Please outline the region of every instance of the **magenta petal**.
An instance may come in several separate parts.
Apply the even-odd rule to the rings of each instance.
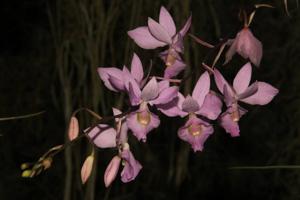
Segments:
[[[187,121],[185,125],[178,130],[178,134],[179,138],[191,144],[192,148],[193,148],[194,152],[203,150],[204,144],[205,142],[208,138],[213,132],[213,127],[208,123],[196,117],[192,117]]]
[[[153,37],[149,31],[148,27],[146,26],[142,26],[144,27],[139,27],[130,31],[128,31],[128,35],[134,40],[136,44],[142,48],[147,49],[154,49],[160,47],[162,47],[166,45],[166,43],[160,41]]]
[[[241,101],[252,105],[265,105],[269,103],[278,93],[279,92],[276,88],[269,84],[264,82],[257,82],[258,86],[258,89],[256,93],[249,97],[244,99],[241,99]]]
[[[112,84],[110,79],[108,79],[112,76],[116,79],[117,79],[122,82],[122,71],[119,69],[114,67],[106,68],[102,68],[102,67],[97,69],[99,75],[101,79],[104,83],[107,88],[113,91],[118,91],[118,88],[115,88]]]
[[[191,113],[197,112],[199,109],[200,108],[198,102],[192,98],[192,97],[188,95],[182,104],[182,109],[184,112]]]
[[[97,147],[102,148],[109,148],[116,147],[116,133],[115,129],[112,128],[107,125],[101,124],[97,125],[99,126],[93,128],[88,134],[88,136],[90,139]]]
[[[206,117],[209,119],[214,120],[219,116],[222,111],[222,102],[218,96],[212,93],[208,93],[206,96],[203,104],[199,111],[195,113]]]
[[[251,79],[252,69],[251,64],[248,62],[241,68],[237,74],[234,79],[233,86],[237,94],[241,94],[241,93],[245,92],[245,91],[249,85]]]
[[[172,38],[176,33],[176,27],[174,22],[173,19],[170,14],[166,9],[166,8],[162,6],[160,9],[159,22],[159,24],[161,24],[169,34]]]
[[[210,89],[210,77],[208,73],[209,72],[204,72],[200,77],[197,82],[194,88],[192,95],[193,99],[194,99],[199,103],[197,104],[201,107],[204,101],[205,97],[208,93]]]
[[[224,85],[224,87],[223,91],[225,104],[226,104],[228,108],[230,106],[237,101],[235,98],[235,96],[232,96],[229,91],[226,85]]]
[[[192,16],[190,16],[183,27],[180,31],[181,32],[179,32],[182,37],[184,37],[190,28],[192,19]]]
[[[160,41],[165,43],[170,44],[172,43],[172,39],[171,37],[165,28],[161,25],[155,21],[151,18],[148,18],[148,27],[150,32],[154,37]]]
[[[140,109],[139,111],[131,113],[127,116],[127,123],[128,127],[133,133],[137,138],[138,140],[142,140],[144,143],[146,140],[146,136],[150,131],[159,126],[160,122],[159,117],[152,113],[148,110],[149,109],[143,110]],[[143,116],[143,121],[140,119],[142,118],[138,116]]]
[[[132,105],[139,105],[141,101],[141,92],[139,87],[137,83],[135,82],[137,81],[129,81],[128,84],[127,89],[129,97],[131,104]]]
[[[148,103],[156,105],[157,104],[165,104],[171,101],[175,98],[177,97],[178,93],[178,87],[174,86],[167,88],[160,92],[158,97],[154,100]]]
[[[127,150],[123,150],[121,154],[122,159],[125,161],[125,165],[121,173],[121,178],[122,182],[126,183],[131,181],[134,180],[139,173],[142,168],[141,164],[136,160],[135,159],[130,150],[126,149]]]
[[[147,84],[143,89],[141,94],[141,98],[145,101],[149,101],[154,99],[158,96],[159,92],[159,86],[157,82],[155,77],[153,77]]]
[[[141,61],[139,57],[134,53],[133,58],[131,64],[131,73],[132,75],[138,83],[141,83],[142,80],[144,75],[143,67]]]
[[[117,77],[111,76],[109,76],[108,80],[113,87],[115,88],[119,91],[124,91],[125,89],[125,85],[123,80]]]

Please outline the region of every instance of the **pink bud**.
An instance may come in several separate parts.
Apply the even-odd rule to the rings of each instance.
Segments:
[[[91,155],[87,157],[81,169],[81,179],[83,184],[85,183],[90,176],[92,171],[93,166],[94,156]]]
[[[70,140],[71,141],[78,137],[79,131],[79,125],[78,121],[76,117],[72,117],[70,121],[68,132],[68,136]]]
[[[122,159],[118,156],[114,156],[112,160],[110,162],[106,169],[104,176],[104,182],[106,187],[109,187],[110,185],[114,180],[115,179],[118,172],[121,160]]]

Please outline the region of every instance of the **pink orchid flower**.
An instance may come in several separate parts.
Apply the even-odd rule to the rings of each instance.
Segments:
[[[248,59],[255,65],[258,67],[260,64],[263,52],[262,45],[262,43],[253,35],[251,31],[248,27],[244,27],[236,36],[233,40],[230,47],[227,52],[225,56],[226,56],[225,62],[224,64],[228,63],[236,52],[240,54],[243,58]]]
[[[104,177],[105,186],[108,187],[114,180],[115,179],[119,169],[120,163],[121,165],[121,160],[123,160],[124,167],[121,173],[121,178],[122,182],[126,183],[131,181],[135,179],[142,167],[140,163],[136,160],[135,159],[131,151],[130,150],[128,142],[127,144],[128,139],[127,135],[128,129],[126,122],[125,117],[121,117],[123,118],[116,118],[116,131],[117,133],[116,142],[118,145],[119,151],[119,155],[115,156],[111,161],[108,166],[105,172]],[[118,115],[122,113],[121,111],[115,108],[113,108],[113,112],[115,116]]]
[[[222,104],[221,100],[212,92],[210,92],[210,77],[207,71],[200,76],[200,77],[196,84],[191,97],[189,94],[185,99],[181,93],[178,94],[178,98],[176,99],[168,105],[168,104],[162,107],[158,106],[158,110],[159,109],[168,116],[179,116],[183,117],[188,115],[189,118],[185,125],[178,130],[178,136],[183,140],[191,144],[194,151],[202,151],[204,143],[207,139],[213,132],[213,128],[211,124],[202,119],[198,118],[197,115],[199,115],[211,120],[215,120],[219,116],[221,112]],[[175,100],[176,102],[174,105]]]
[[[140,58],[134,53],[131,63],[131,69],[130,73],[126,66],[123,67],[123,71],[115,67],[103,68],[102,67],[98,68],[98,73],[101,79],[104,83],[107,88],[111,90],[116,92],[119,91],[124,91],[126,90],[125,86],[127,81],[131,80],[135,80],[140,86],[142,84],[144,73],[142,64]]]
[[[239,136],[239,129],[238,122],[241,116],[247,111],[238,105],[238,101],[240,101],[252,105],[266,105],[277,95],[279,91],[268,83],[257,81],[249,86],[251,80],[252,68],[251,64],[248,62],[241,68],[234,79],[233,83],[233,87],[229,85],[219,71],[215,69],[214,72],[214,76],[216,84],[220,92],[224,95],[224,99],[226,104],[228,108],[226,112],[221,115],[220,123],[222,127],[226,130],[226,132],[230,133],[232,137]]]
[[[169,87],[169,81],[162,81],[158,82],[154,76],[145,86],[141,91],[141,89],[136,81],[129,81],[127,85],[126,85],[130,100],[132,106],[139,106],[138,110],[129,114],[126,119],[128,126],[132,131],[135,136],[136,136],[138,140],[146,141],[146,135],[153,129],[158,127],[160,123],[158,116],[150,112],[148,105],[161,105],[166,104],[173,100],[173,99],[177,97],[178,92],[178,88],[175,86]]]
[[[175,24],[173,19],[170,14],[165,7],[161,7],[160,12],[159,19],[159,23],[152,19],[153,18],[148,18],[148,26],[142,26],[130,31],[128,31],[128,35],[134,40],[136,44],[142,48],[147,49],[154,49],[160,47],[169,46],[168,50],[161,53],[160,56],[164,61],[167,67],[164,75],[167,79],[175,76],[187,66],[183,62],[179,54],[183,52],[184,47],[183,44],[183,38],[186,34],[190,27],[191,23],[191,16],[187,21],[181,30],[177,34]]]

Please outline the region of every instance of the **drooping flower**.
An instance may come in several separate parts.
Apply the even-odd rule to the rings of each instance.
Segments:
[[[234,137],[235,136],[239,136],[239,131],[238,122],[241,116],[246,113],[246,110],[239,106],[238,103],[240,101],[252,105],[265,105],[269,103],[277,94],[278,90],[269,84],[264,82],[257,81],[249,86],[251,80],[252,68],[250,63],[248,62],[241,68],[234,79],[233,83],[233,87],[229,85],[219,71],[215,69],[214,72],[214,76],[216,84],[219,90],[224,96],[225,103],[228,108],[226,112],[221,115],[220,123],[223,128]]]
[[[159,23],[152,19],[153,18],[148,18],[148,26],[144,26],[128,31],[128,35],[134,40],[136,44],[145,49],[154,49],[160,47],[168,46],[169,48],[165,51],[160,54],[160,56],[164,61],[167,67],[165,71],[165,77],[170,78],[175,76],[186,67],[179,54],[179,53],[183,53],[184,48],[183,43],[183,38],[186,34],[190,27],[191,23],[191,16],[190,16],[181,30],[177,34],[175,24],[173,19],[168,11],[162,6],[160,10]]]
[[[236,52],[242,56],[243,58],[248,59],[255,65],[258,67],[260,64],[263,53],[262,44],[252,33],[249,27],[245,27],[236,35],[235,39],[233,39],[230,47],[226,53],[226,57],[225,62],[224,64],[228,63]]]
[[[197,115],[204,117],[211,120],[215,120],[221,112],[222,103],[220,99],[212,92],[210,92],[210,78],[209,74],[205,71],[200,77],[196,84],[191,97],[189,94],[186,98],[181,94],[179,92],[178,98],[167,104],[163,106],[157,106],[160,110],[168,116],[179,116],[183,117],[188,115],[189,117],[185,125],[178,130],[178,136],[183,140],[190,143],[195,152],[198,151],[202,151],[204,143],[207,139],[213,132],[213,128],[211,124],[204,120],[199,118]]]
[[[171,101],[177,97],[178,89],[176,86],[169,87],[169,82],[165,81],[157,82],[154,76],[145,86],[142,91],[136,81],[129,81],[127,86],[131,105],[135,106],[139,106],[138,110],[131,113],[126,117],[128,126],[132,131],[138,140],[146,141],[146,135],[153,129],[158,127],[160,123],[158,116],[150,112],[148,105],[156,105],[165,104]]]

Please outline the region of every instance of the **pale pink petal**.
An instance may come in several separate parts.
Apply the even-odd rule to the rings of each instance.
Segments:
[[[165,28],[161,25],[155,21],[151,18],[148,18],[148,27],[150,32],[156,39],[160,41],[168,44],[172,44],[172,39],[171,37]]]
[[[158,104],[165,104],[171,101],[175,98],[177,97],[178,93],[178,87],[174,86],[167,88],[160,92],[158,97],[155,99],[149,102],[149,104],[155,105]]]
[[[220,118],[220,124],[225,130],[228,133],[233,137],[236,137],[240,135],[240,131],[238,123],[238,121],[235,121],[233,115],[233,110],[230,106],[226,111],[226,112],[223,113]],[[244,109],[238,106],[238,111],[237,111],[239,114],[239,118],[241,118],[247,111]]]
[[[121,178],[122,182],[126,183],[131,181],[134,180],[139,173],[142,168],[141,164],[136,160],[135,159],[130,150],[126,149],[127,150],[123,150],[121,154],[122,159],[125,161],[125,165],[121,173]]]
[[[160,93],[164,90],[168,88],[169,88],[169,84],[170,86],[169,81],[165,80],[158,82],[159,92]]]
[[[224,88],[224,85],[226,85],[227,89],[228,89],[230,94],[233,96],[234,96],[234,92],[233,92],[231,87],[228,83],[224,78],[220,72],[216,69],[214,71],[214,77],[216,85],[220,92],[223,94],[224,90],[223,92]]]
[[[178,96],[171,101],[166,104],[160,104],[156,105],[156,108],[161,111],[161,112],[167,116],[172,117],[178,116],[183,117],[187,115],[188,115],[188,113],[183,111],[178,107],[179,98]]]
[[[169,34],[172,38],[176,33],[176,27],[174,22],[173,19],[170,14],[166,9],[166,8],[162,6],[160,9],[159,22],[159,24],[161,24]]]
[[[241,68],[235,77],[233,83],[233,87],[235,90],[237,94],[241,94],[241,93],[245,92],[245,91],[248,87],[251,80],[252,68],[251,64],[248,62]]]
[[[198,102],[195,99],[188,95],[185,99],[183,103],[182,104],[182,110],[185,112],[190,113],[194,113],[198,111],[200,107],[199,106]]]
[[[109,187],[111,184],[115,179],[118,172],[121,161],[121,158],[118,156],[114,156],[112,160],[110,162],[105,171],[104,178],[105,187]]]
[[[117,68],[112,67],[110,68],[98,68],[97,70],[99,75],[101,79],[104,83],[107,88],[113,91],[118,91],[118,88],[113,87],[109,79],[112,75],[115,79],[120,79],[118,80],[122,81],[122,78],[123,74],[121,70]]]
[[[241,101],[252,105],[264,105],[268,104],[278,93],[280,91],[268,83],[262,82],[257,82],[258,86],[258,89],[256,93],[249,97],[244,99],[241,99]]]
[[[141,91],[137,83],[135,82],[137,81],[129,81],[127,85],[127,90],[131,104],[132,105],[139,105],[141,101]]]
[[[153,77],[147,84],[143,89],[141,94],[141,98],[145,101],[149,101],[155,99],[157,96],[158,98],[159,92],[159,87],[155,77]]]
[[[87,181],[91,174],[93,167],[94,156],[90,155],[91,156],[88,156],[84,162],[82,167],[81,170],[81,179],[83,184]]]
[[[151,35],[147,26],[142,26],[144,27],[139,27],[130,31],[128,31],[128,35],[134,40],[136,44],[142,48],[147,49],[153,49],[167,45],[167,44],[158,40]]]
[[[240,31],[237,35],[236,39],[237,41],[237,45],[236,50],[240,55],[246,59],[249,58],[252,63],[257,66],[259,67],[262,56],[262,45],[260,41],[256,39],[249,28],[244,28],[244,29]]]
[[[229,43],[231,45],[227,51],[225,55],[225,60],[224,65],[228,63],[232,58],[235,53],[236,53],[237,49],[237,43],[238,43],[236,39],[236,38],[232,40],[228,40],[230,41],[226,43],[228,44]]]
[[[88,137],[90,138],[91,142],[93,142],[97,147],[102,148],[109,148],[116,147],[116,130],[108,126],[103,124],[99,124],[99,125],[95,127],[88,133]]]
[[[147,109],[145,110],[140,110],[129,114],[126,119],[127,121],[128,128],[130,129],[137,138],[139,140],[143,140],[141,141],[146,142],[146,137],[149,132],[155,128],[156,128],[159,126],[160,122],[159,117],[152,113]],[[138,119],[140,119],[139,116],[143,116],[144,118],[143,117],[144,121]]]
[[[138,83],[141,83],[142,80],[144,75],[143,67],[141,61],[139,57],[134,53],[134,54],[131,64],[131,73],[132,75]]]
[[[194,88],[192,95],[193,99],[195,99],[198,103],[199,107],[201,107],[207,94],[209,93],[210,87],[210,77],[208,73],[209,72],[204,72],[200,77],[197,82]]]
[[[79,131],[79,126],[78,119],[75,116],[71,117],[71,118],[68,131],[68,136],[70,141],[71,141],[78,137]]]
[[[205,98],[204,102],[202,106],[198,112],[195,113],[198,114],[208,118],[209,119],[213,120],[217,119],[220,114],[222,111],[222,102],[218,96],[212,93],[208,93]]]
[[[182,37],[184,37],[190,28],[192,19],[192,14],[188,19],[183,27],[180,31],[181,32],[179,32]]]
[[[204,143],[213,132],[214,131],[212,126],[208,123],[196,117],[192,117],[187,121],[185,125],[178,130],[178,134],[179,138],[186,142],[190,143],[195,153],[197,151],[202,151],[204,147]]]
[[[121,77],[123,78],[113,76],[109,76],[108,80],[113,87],[114,89],[115,87],[117,91],[124,91],[125,89],[125,85],[123,80],[124,80],[122,75]]]
[[[238,98],[239,100],[247,98],[255,94],[258,90],[258,82],[253,83],[251,86],[250,86],[242,93],[238,95]]]
[[[176,76],[182,71],[185,69],[186,65],[185,63],[177,59],[176,60],[174,64],[170,66],[165,68],[164,74],[164,78],[172,78]]]

